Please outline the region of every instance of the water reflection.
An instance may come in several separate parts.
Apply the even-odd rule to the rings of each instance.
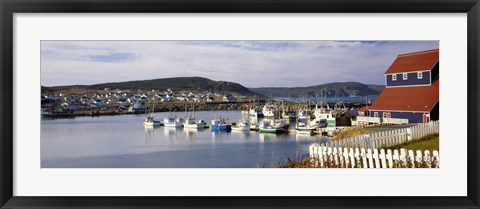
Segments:
[[[168,127],[143,127],[143,115],[120,115],[122,116],[84,117],[79,117],[72,119],[42,120],[41,129],[41,154],[42,168],[81,167],[95,167],[108,168],[121,167],[132,168],[137,167],[170,168],[234,167],[241,168],[250,168],[263,163],[269,164],[275,160],[273,156],[280,158],[293,157],[299,153],[303,154],[308,153],[308,146],[312,143],[324,142],[326,137],[291,134],[278,134],[260,133],[256,131],[233,131],[229,132],[213,131],[209,129],[191,129]],[[240,111],[220,111],[221,117],[230,118],[229,122],[235,122],[245,117],[252,124],[258,124],[263,118],[243,116]],[[196,112],[196,118],[210,121],[214,116],[214,112]],[[167,113],[157,113],[156,119],[162,120]]]

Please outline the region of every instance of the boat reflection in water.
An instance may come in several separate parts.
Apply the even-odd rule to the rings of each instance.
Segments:
[[[308,146],[313,143],[323,142],[326,138],[319,136],[299,136],[287,133],[282,134],[262,133],[255,131],[239,131],[229,132],[207,129],[187,129],[180,127],[144,127],[143,122],[145,115],[126,115],[93,117],[77,117],[72,119],[41,120],[41,168],[214,168],[254,168],[265,163],[269,164],[288,157],[293,158],[300,153],[308,153]],[[233,111],[203,112],[195,112],[197,120],[202,119],[210,124],[216,114],[228,119],[227,124],[244,119],[249,120],[252,129],[256,129],[255,125],[263,118],[249,117],[242,117],[241,111]],[[164,112],[158,112],[155,117],[162,118],[168,117],[172,113]],[[295,127],[291,123],[290,128]]]

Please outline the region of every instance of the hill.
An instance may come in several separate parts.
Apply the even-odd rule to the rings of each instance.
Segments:
[[[149,80],[145,80],[121,82],[103,83],[102,84],[86,85],[57,86],[51,87],[43,87],[43,89],[57,90],[64,90],[76,88],[83,89],[92,89],[101,90],[106,88],[115,89],[149,90],[158,90],[163,91],[169,88],[174,91],[180,90],[199,91],[207,91],[227,93],[234,93],[249,96],[264,96],[251,91],[247,88],[237,83],[222,81],[215,81],[200,77],[175,77],[173,78],[165,78]]]
[[[333,83],[325,84],[315,86],[286,88],[287,87],[276,87],[254,88],[250,88],[251,91],[268,96],[269,98],[274,97],[318,97],[323,96],[332,97],[339,96],[337,97],[348,96],[355,96],[376,95],[380,94],[383,89],[384,89],[384,85],[363,84],[358,82],[337,82]]]

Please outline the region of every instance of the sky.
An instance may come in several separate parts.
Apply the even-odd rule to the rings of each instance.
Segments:
[[[352,81],[370,84],[379,84],[384,85],[384,73],[396,58],[398,54],[439,48],[439,41],[41,41],[41,85],[48,86],[90,84],[175,77],[183,77],[198,76],[220,81],[226,81],[239,83],[247,87],[299,87],[310,86],[334,82],[345,82]]]

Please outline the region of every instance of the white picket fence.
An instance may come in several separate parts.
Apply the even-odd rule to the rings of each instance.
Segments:
[[[397,150],[372,149],[358,148],[328,147],[322,144],[313,144],[309,146],[310,158],[315,167],[324,168],[439,168],[439,154],[436,150],[432,152],[432,156],[428,150],[424,152],[418,150],[416,151],[403,149]]]
[[[356,137],[341,139],[325,143],[325,147],[336,147],[376,149],[393,146],[407,142],[413,139],[418,139],[431,134],[439,133],[439,121],[434,121],[424,124],[420,124],[411,127],[386,131],[382,132],[377,132]]]

